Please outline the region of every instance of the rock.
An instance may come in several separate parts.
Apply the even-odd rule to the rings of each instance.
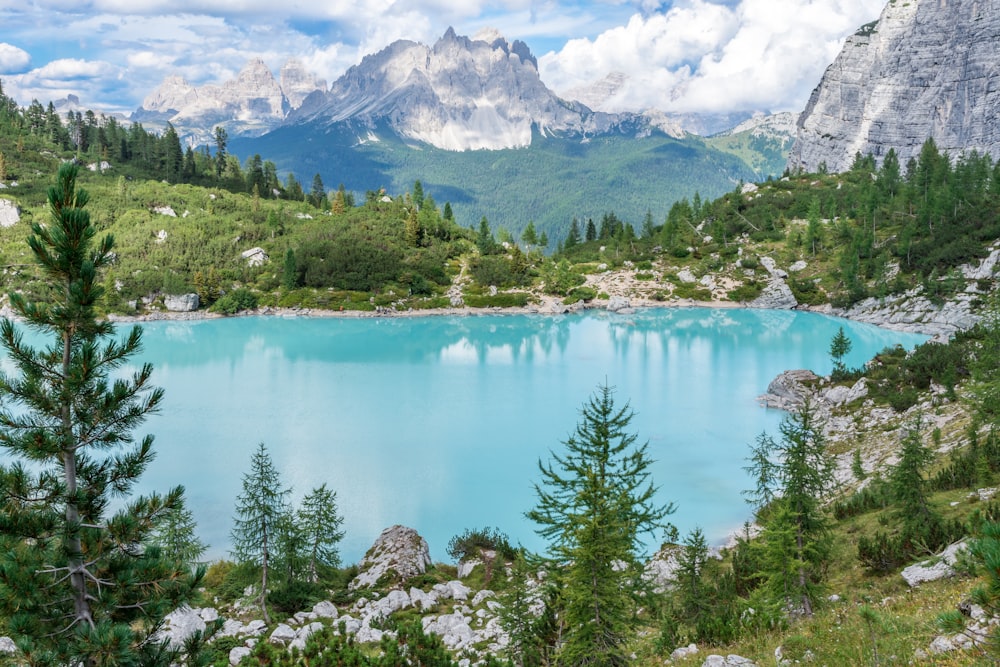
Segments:
[[[374,643],[381,642],[384,634],[382,630],[365,625],[363,625],[355,632],[355,641],[359,643]]]
[[[252,649],[245,646],[236,646],[229,651],[229,662],[232,667],[236,667],[244,658],[252,653]]]
[[[675,575],[679,567],[678,556],[684,548],[679,545],[665,544],[652,556],[645,566],[643,576],[646,581],[652,584],[656,592],[663,592],[675,582]]]
[[[251,267],[260,266],[269,261],[269,257],[263,249],[259,247],[255,247],[241,252],[241,257],[247,261],[247,265]]]
[[[995,67],[1000,55],[1000,14],[978,0],[952,0],[948,2],[887,2],[877,22],[865,26],[849,37],[834,62],[829,66],[798,120],[798,133],[787,164],[791,170],[817,171],[822,163],[833,173],[849,169],[856,153],[882,158],[892,146],[897,152],[900,166],[918,155],[927,137],[933,138],[938,149],[956,156],[976,150],[981,154],[1000,155],[1000,86],[996,85]]]
[[[840,602],[842,598],[838,595],[837,594],[833,594],[828,597],[828,601],[835,603]]]
[[[486,589],[477,592],[474,596],[470,604],[474,607],[480,606],[483,602],[490,598],[496,597],[493,591]]]
[[[464,298],[460,294],[456,295],[450,295],[450,303],[451,307],[455,308],[459,308],[464,306]]]
[[[296,637],[296,631],[286,624],[283,623],[278,625],[270,635],[268,640],[271,644],[284,646],[288,646]]]
[[[359,564],[360,572],[349,585],[350,590],[372,587],[384,577],[402,581],[424,573],[431,562],[427,543],[414,529],[396,525],[384,530]]]
[[[17,652],[17,647],[13,640],[8,637],[4,636],[0,638],[0,654],[12,655]]]
[[[297,648],[300,650],[304,649],[307,641],[311,635],[321,630],[325,627],[322,622],[314,621],[296,631],[295,636],[288,645],[288,649]]]
[[[624,297],[615,295],[610,297],[606,308],[610,312],[620,312],[631,308],[630,300]]]
[[[0,198],[0,227],[8,228],[20,222],[20,210],[16,203],[10,200],[4,198]]]
[[[806,269],[808,265],[805,261],[799,260],[790,265],[788,270],[791,272],[799,272]]]
[[[167,310],[173,312],[192,312],[197,310],[200,304],[200,300],[197,293],[190,293],[182,295],[164,295],[164,305]]]
[[[988,488],[982,488],[977,490],[976,495],[981,502],[986,502],[992,499],[996,495],[997,491],[997,487],[992,487]]]
[[[684,283],[696,283],[698,279],[696,277],[691,271],[688,267],[684,267],[676,274],[679,280]]]
[[[954,565],[958,558],[958,554],[966,548],[966,542],[962,540],[949,546],[940,554],[933,559],[909,566],[902,571],[901,575],[911,588],[925,582],[934,581],[955,575]]]
[[[193,609],[187,606],[183,606],[169,613],[164,619],[164,626],[160,636],[169,640],[170,646],[175,649],[182,647],[184,642],[197,632],[202,632],[207,628],[206,623],[197,609]]]
[[[471,589],[463,584],[459,581],[454,580],[444,583],[434,585],[432,589],[437,595],[438,599],[453,599],[459,601],[464,601],[468,599]]]
[[[709,655],[702,665],[702,667],[728,667],[755,666],[756,662],[738,655],[732,654],[724,657],[720,655]]]
[[[202,608],[198,610],[199,615],[206,623],[210,623],[215,621],[219,619],[219,614],[217,609],[211,608]]]
[[[366,619],[383,619],[395,612],[411,606],[411,600],[407,593],[401,590],[392,590],[384,597],[374,601],[368,606]]]
[[[772,275],[768,283],[757,298],[747,304],[747,307],[763,309],[782,310],[792,309],[798,306],[798,303],[789,287],[782,276]]]
[[[752,182],[748,182],[743,184],[741,188],[741,194],[750,194],[755,192],[758,190],[758,186]]]
[[[157,214],[164,215],[170,217],[177,217],[176,212],[169,206],[160,206],[152,208],[152,212]]]
[[[315,604],[311,611],[319,618],[337,619],[338,615],[338,611],[335,605],[329,601],[322,601]]]
[[[342,625],[346,634],[354,634],[358,632],[362,626],[362,622],[360,620],[356,619],[349,615],[346,614],[339,617],[337,624],[338,629]]]
[[[416,607],[419,606],[422,612],[432,608],[438,604],[438,600],[437,593],[434,592],[428,593],[416,588],[411,588],[409,593],[412,604]]]
[[[457,567],[457,576],[461,579],[468,577],[474,570],[478,566],[483,564],[482,560],[477,557],[472,557],[474,558],[460,560]]]
[[[109,162],[105,161],[101,161],[98,163],[91,163],[87,165],[87,170],[94,172],[102,172],[109,170],[112,166]]]
[[[929,654],[940,654],[950,652],[955,650],[958,648],[951,639],[945,636],[937,636],[932,641],[928,649]]]
[[[807,384],[813,384],[820,378],[811,371],[802,369],[781,372],[768,386],[767,393],[758,397],[758,401],[767,407],[790,411],[802,406],[806,397],[811,397],[813,392]]]
[[[675,661],[696,655],[698,652],[698,648],[696,644],[692,643],[685,647],[678,647],[670,654],[670,659]]]
[[[422,619],[423,628],[425,633],[433,633],[439,635],[446,647],[452,650],[460,650],[474,643],[474,634],[470,625],[470,619],[466,617],[458,610],[451,614],[436,616],[429,616]]]

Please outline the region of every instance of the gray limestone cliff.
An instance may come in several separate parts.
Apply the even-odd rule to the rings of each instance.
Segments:
[[[918,154],[925,139],[932,137],[939,148],[954,156],[973,149],[1000,158],[1000,0],[890,0],[878,20],[849,37],[835,61],[829,66],[799,119],[797,137],[789,159],[789,168],[816,172],[823,163],[833,173],[848,169],[856,153],[875,155],[877,161],[894,147],[902,164]]]

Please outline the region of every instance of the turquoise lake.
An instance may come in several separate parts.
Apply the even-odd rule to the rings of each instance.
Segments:
[[[661,499],[678,507],[671,519],[683,534],[700,525],[710,541],[720,542],[750,516],[740,493],[750,485],[743,468],[749,444],[764,430],[776,435],[783,413],[759,407],[756,399],[779,372],[799,367],[829,373],[829,341],[841,325],[854,344],[846,363],[856,367],[890,344],[911,347],[927,338],[808,313],[733,309],[662,308],[619,315],[597,312],[564,316],[514,315],[399,318],[293,318],[255,317],[145,323],[142,359],[155,365],[154,381],[167,392],[161,413],[150,417],[136,435],[154,434],[157,457],[141,480],[139,491],[162,490],[182,483],[211,558],[227,556],[234,504],[256,445],[264,441],[295,502],[322,482],[337,492],[346,535],[340,547],[344,562],[356,562],[384,528],[397,523],[415,527],[429,542],[433,559],[445,562],[448,539],[468,528],[495,526],[532,550],[545,547],[523,514],[534,506],[538,459],[548,460],[575,427],[582,404],[602,382],[615,387],[617,403],[629,402],[636,414],[631,425],[655,461],[651,474]]]
[[[447,540],[467,528],[495,526],[531,549],[544,546],[522,514],[534,505],[537,462],[558,449],[576,425],[583,402],[604,381],[616,388],[617,401],[629,401],[636,414],[631,427],[656,461],[651,472],[662,499],[678,505],[672,521],[683,533],[700,525],[710,540],[720,541],[750,516],[740,493],[750,485],[743,469],[748,444],[763,430],[776,434],[782,413],[761,408],[755,399],[779,372],[796,367],[829,373],[829,341],[841,325],[854,343],[847,365],[858,366],[887,345],[913,346],[926,338],[808,313],[772,310],[647,309],[628,315],[607,314],[393,318],[249,318],[144,324],[144,360],[154,364],[156,383],[167,391],[163,409],[138,432],[155,434],[157,458],[142,479],[143,490],[161,490],[182,483],[212,558],[226,556],[234,503],[256,444],[264,441],[295,500],[324,482],[337,493],[346,533],[342,546],[344,562],[357,562],[383,528],[398,523],[414,527],[428,540],[434,559],[446,561]]]

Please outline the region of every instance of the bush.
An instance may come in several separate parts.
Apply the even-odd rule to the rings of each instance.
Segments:
[[[495,528],[486,527],[481,529],[468,529],[460,535],[453,536],[449,542],[447,549],[448,555],[456,561],[475,555],[481,550],[491,550],[496,551],[498,555],[507,560],[513,560],[517,554],[517,550],[510,545],[508,535]]]
[[[763,285],[755,281],[750,281],[732,290],[728,294],[728,298],[732,301],[744,303],[752,301],[759,297],[763,290]]]
[[[268,593],[268,603],[278,610],[286,614],[293,614],[311,606],[323,596],[323,589],[319,585],[301,581],[293,581]]]
[[[224,295],[220,298],[210,307],[210,311],[229,315],[233,315],[242,310],[251,310],[257,307],[258,303],[256,295],[248,289],[244,288],[237,288]]]
[[[521,292],[516,292],[512,293],[499,293],[493,296],[485,295],[466,295],[464,299],[466,305],[470,307],[478,308],[501,307],[499,308],[522,307],[527,305],[529,298],[529,294]]]

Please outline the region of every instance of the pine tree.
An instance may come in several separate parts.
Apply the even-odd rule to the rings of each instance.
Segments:
[[[829,349],[829,353],[833,363],[833,377],[836,379],[845,373],[846,369],[843,362],[843,358],[850,353],[852,346],[852,341],[846,336],[842,325],[831,340]]]
[[[758,510],[758,519],[763,529],[761,540],[765,553],[762,557],[766,564],[764,572],[772,597],[783,601],[786,607],[810,615],[817,585],[828,557],[829,535],[821,501],[834,485],[833,460],[825,451],[825,440],[813,406],[807,401],[798,411],[785,418],[779,427],[782,438],[779,443],[765,433],[758,438],[748,469],[756,479],[757,489],[749,494]]]
[[[95,241],[96,231],[85,208],[89,198],[85,190],[76,188],[77,166],[64,163],[47,195],[52,219],[48,225],[34,224],[28,242],[43,277],[36,292],[45,301],[31,302],[22,294],[10,294],[11,307],[30,327],[51,337],[52,343],[40,350],[27,345],[11,319],[0,322],[0,338],[15,371],[0,373],[0,444],[14,463],[0,469],[0,616],[6,620],[5,631],[16,640],[22,661],[38,664],[147,664],[142,653],[165,648],[150,636],[166,613],[187,599],[200,578],[183,563],[169,560],[159,549],[140,549],[161,517],[182,507],[183,489],[178,487],[164,495],[130,497],[131,491],[153,456],[151,435],[136,443],[131,431],[160,406],[163,393],[151,385],[152,366],[145,364],[126,377],[110,381],[109,374],[129,363],[141,348],[141,329],[134,327],[124,338],[115,341],[112,323],[97,321],[94,309],[103,292],[98,276],[113,258],[114,241],[110,235]],[[109,516],[111,498],[125,499],[120,510]]]
[[[572,220],[570,228],[563,245],[564,249],[568,250],[580,243],[580,235],[579,224],[575,216]]]
[[[208,547],[196,536],[196,523],[190,510],[183,505],[165,513],[156,523],[154,531],[148,541],[149,545],[159,547],[165,556],[175,561],[192,565],[196,565]]]
[[[273,546],[285,506],[285,499],[291,491],[283,488],[279,475],[263,442],[259,444],[251,460],[250,471],[242,476],[242,492],[237,500],[236,513],[231,538],[233,546],[232,553],[239,562],[252,564],[261,567],[261,590],[258,598],[265,622],[270,623],[266,605],[270,562]]]
[[[552,454],[553,462],[539,465],[543,483],[535,485],[539,505],[526,515],[541,526],[536,531],[550,541],[550,556],[561,565],[564,634],[558,662],[569,665],[627,665],[626,645],[636,624],[636,600],[633,595],[642,567],[639,561],[640,537],[665,528],[672,536],[676,532],[664,522],[674,505],[659,505],[654,499],[656,490],[650,481],[647,445],[636,445],[637,436],[627,431],[633,415],[627,404],[619,410],[615,406],[611,387],[601,386],[582,408],[582,420],[564,444],[565,454]]]
[[[339,568],[340,560],[337,545],[345,534],[341,529],[343,518],[339,515],[336,500],[336,493],[327,489],[325,484],[312,490],[303,500],[297,514],[297,522],[303,534],[307,556],[307,571],[310,582],[318,582],[321,568]]]
[[[290,247],[286,252],[283,265],[281,284],[284,289],[291,290],[299,286],[299,277],[296,258],[293,250]]]
[[[533,221],[529,221],[521,236],[521,240],[525,243],[529,250],[533,246],[538,244],[538,236]]]

